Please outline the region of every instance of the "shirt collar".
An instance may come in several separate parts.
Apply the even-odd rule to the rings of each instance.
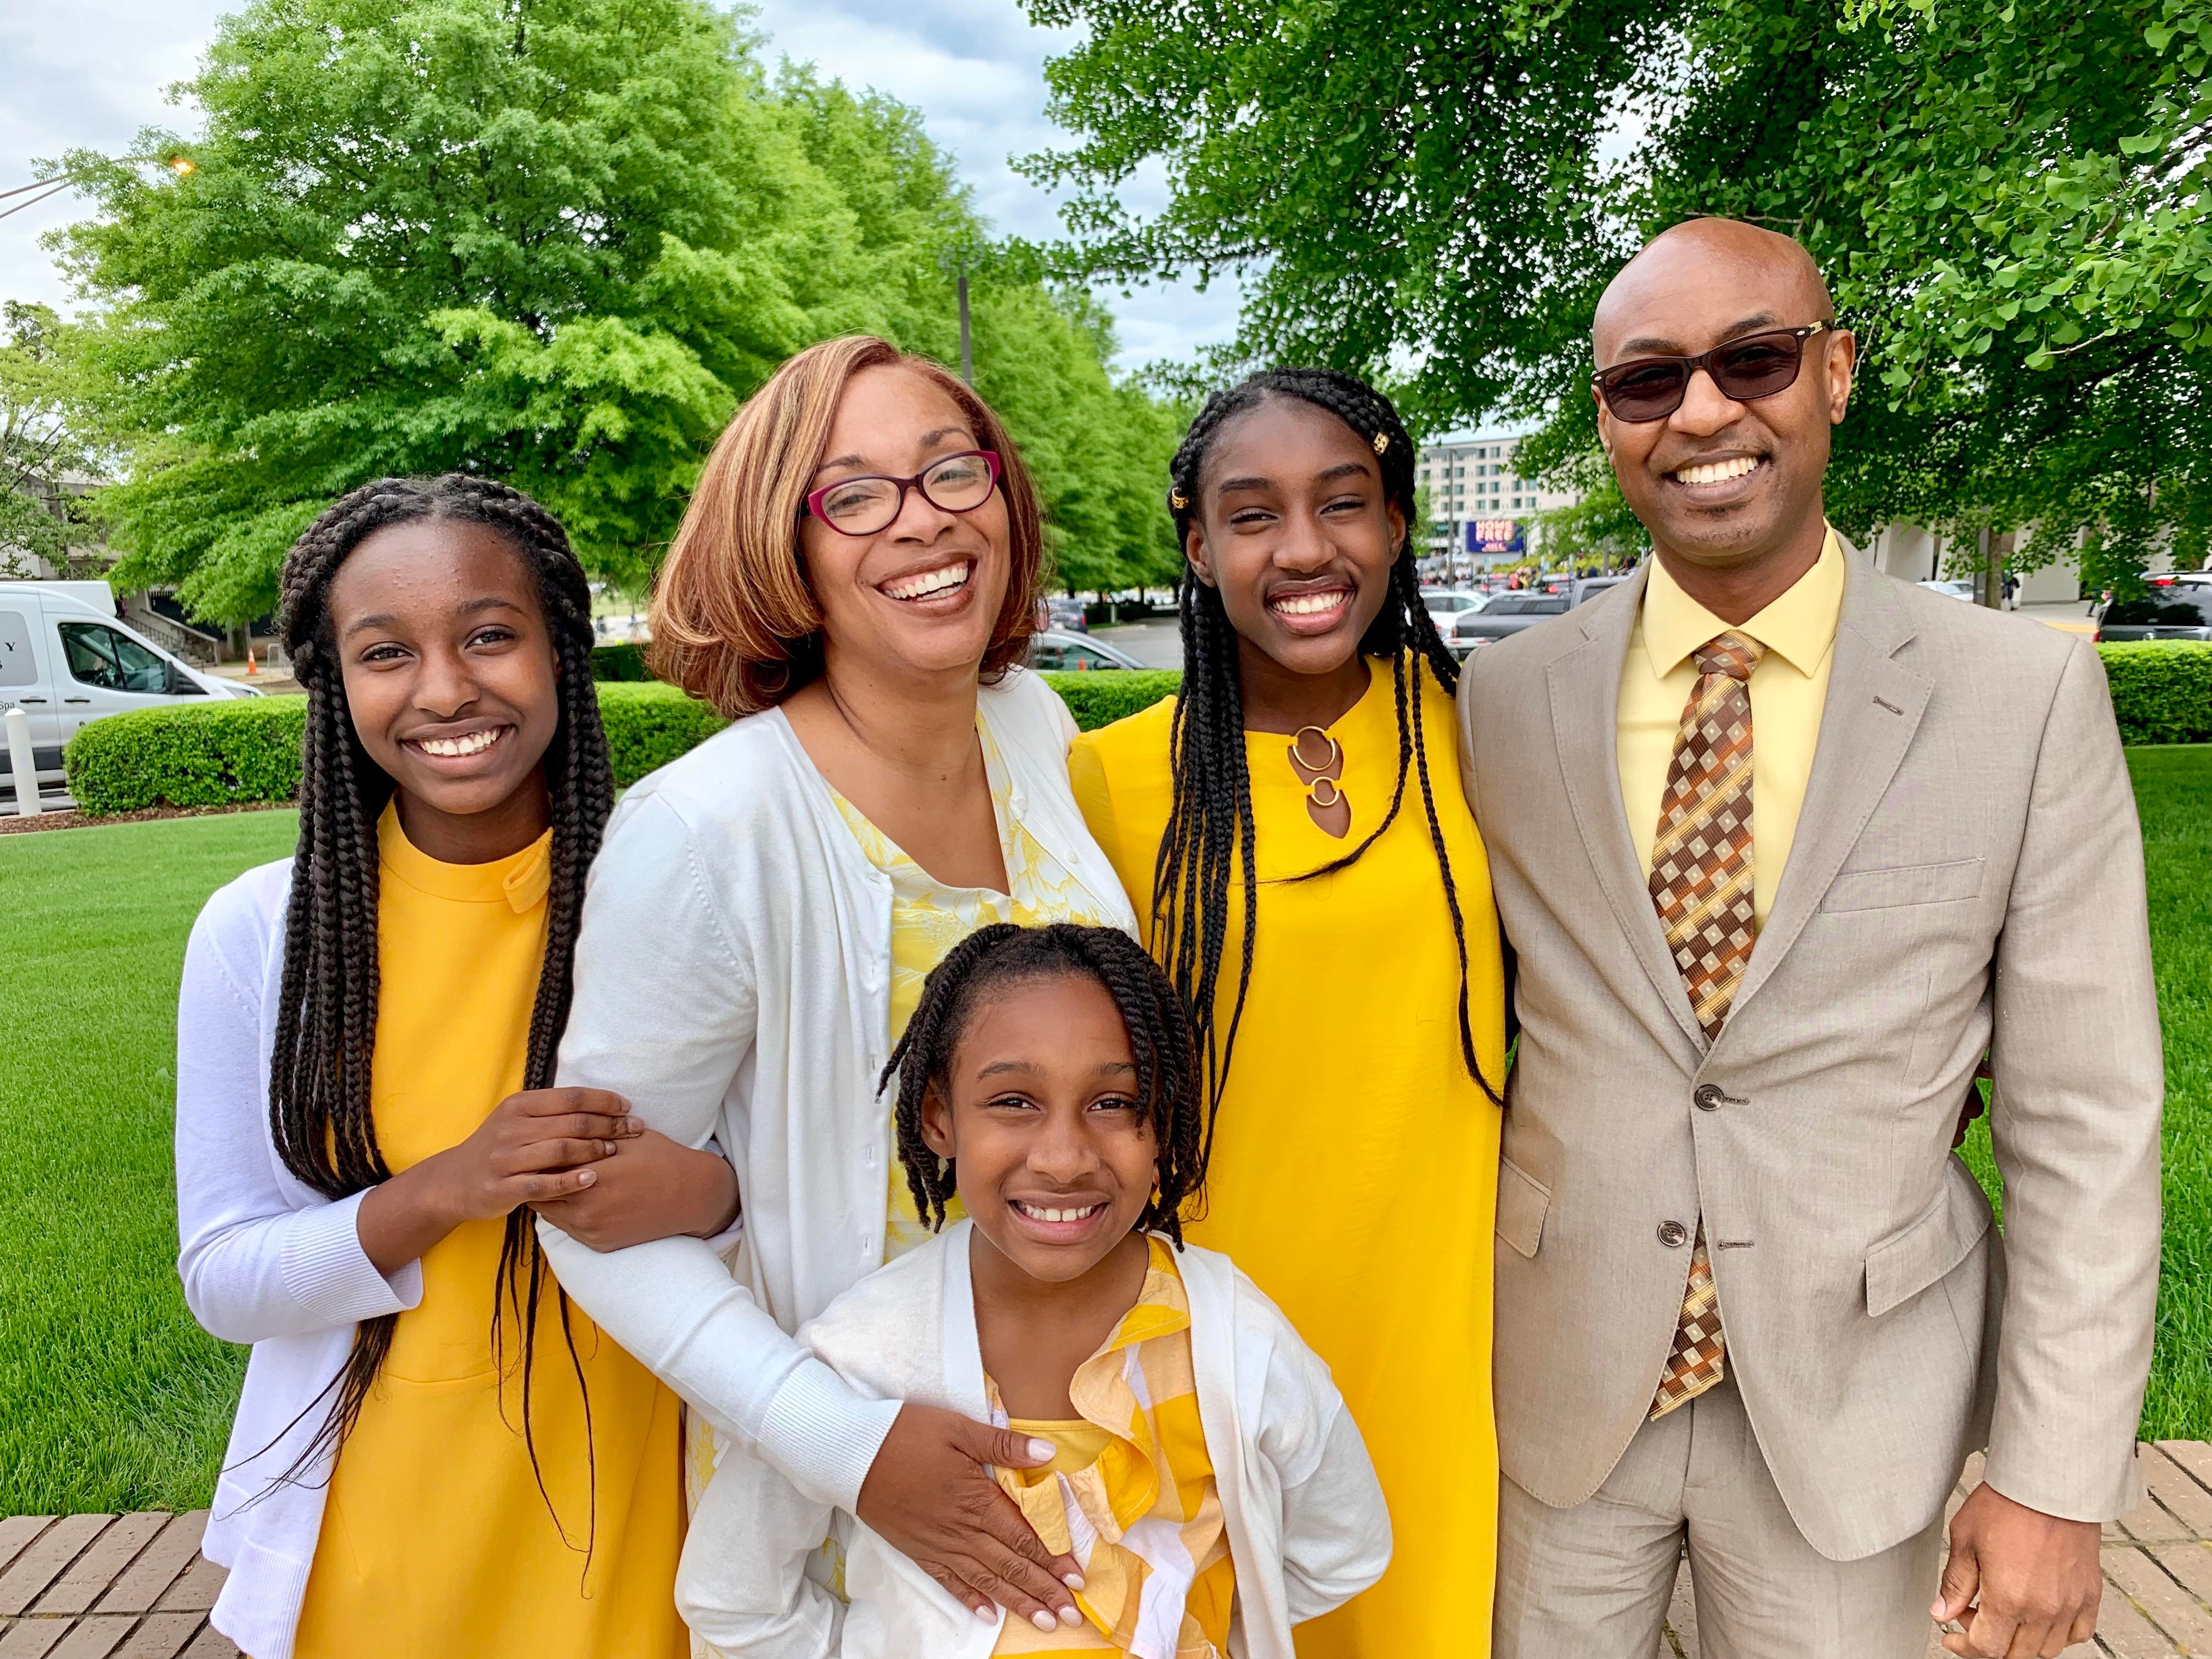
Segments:
[[[1747,623],[1732,628],[1687,594],[1654,555],[1641,611],[1640,625],[1644,650],[1656,678],[1664,678],[1700,647],[1722,632],[1749,635],[1809,678],[1832,647],[1839,617],[1845,578],[1844,558],[1834,531],[1829,528],[1820,558],[1804,575]]]

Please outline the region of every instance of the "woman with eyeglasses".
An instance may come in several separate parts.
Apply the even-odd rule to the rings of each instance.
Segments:
[[[793,357],[740,410],[716,446],[663,568],[651,612],[656,671],[731,717],[730,727],[630,789],[611,821],[586,902],[559,1081],[624,1095],[642,1122],[692,1146],[716,1139],[737,1172],[743,1238],[726,1266],[699,1237],[676,1237],[601,1255],[549,1226],[544,1241],[562,1285],[611,1335],[696,1407],[688,1475],[696,1496],[723,1444],[735,1443],[780,1471],[807,1498],[853,1512],[985,1619],[996,1603],[1043,1631],[1075,1620],[1076,1562],[1048,1554],[988,1468],[1037,1464],[1030,1440],[921,1403],[861,1398],[789,1335],[855,1281],[927,1235],[890,1149],[892,1109],[878,1083],[931,968],[969,933],[992,922],[1135,925],[1118,880],[1073,805],[1065,762],[1074,725],[1051,689],[1019,665],[1041,589],[1041,510],[1027,471],[996,415],[945,369],[869,337],[827,341]]]

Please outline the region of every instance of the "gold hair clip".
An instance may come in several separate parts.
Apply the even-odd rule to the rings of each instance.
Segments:
[[[1170,493],[1170,502],[1173,508],[1179,511],[1188,508],[1189,501],[1180,491],[1171,489]]]
[[[1377,432],[1372,441],[1373,450],[1379,457],[1387,451],[1390,440],[1388,432]]]

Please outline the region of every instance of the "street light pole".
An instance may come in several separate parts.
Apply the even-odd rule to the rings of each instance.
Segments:
[[[972,344],[968,275],[963,262],[957,277],[957,288],[960,349],[960,371],[963,382],[973,387]]]

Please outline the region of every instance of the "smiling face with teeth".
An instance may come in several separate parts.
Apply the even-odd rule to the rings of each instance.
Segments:
[[[1146,1246],[1134,1230],[1154,1189],[1158,1146],[1146,1111],[1136,1095],[1137,1073],[1129,1037],[1116,1004],[1102,984],[1085,975],[1056,974],[1004,983],[977,1006],[956,1044],[942,1090],[933,1086],[921,1111],[923,1139],[939,1157],[954,1160],[957,1192],[986,1247],[977,1249],[974,1267],[979,1296],[997,1288],[1010,1296],[1031,1294],[1036,1285],[1060,1286],[1127,1269],[1132,1250],[1141,1260]]]
[[[822,614],[822,650],[829,676],[857,672],[878,684],[974,678],[1002,617],[1012,569],[1009,516],[1002,489],[966,513],[940,509],[917,489],[908,489],[894,521],[874,535],[845,536],[810,514],[799,523],[799,552],[809,586]],[[842,392],[810,490],[864,477],[912,477],[946,458],[987,447],[974,422],[941,386],[908,367],[886,364],[855,373]]]
[[[1782,391],[1744,403],[1729,399],[1703,369],[1694,374],[1680,407],[1670,416],[1644,422],[1618,419],[1599,398],[1597,424],[1624,496],[1651,536],[1655,551],[1684,587],[1727,620],[1744,621],[1816,562],[1826,535],[1821,489],[1833,427],[1845,418],[1855,362],[1855,339],[1848,331],[1829,331],[1808,340],[1796,380]],[[1791,239],[1734,221],[1695,220],[1661,234],[1621,271],[1601,299],[1592,335],[1600,369],[1641,357],[1696,355],[1742,336],[1832,319],[1834,309],[1813,259]]]
[[[352,724],[370,760],[394,780],[403,829],[418,849],[447,863],[486,863],[519,851],[543,832],[549,819],[542,762],[560,723],[556,655],[534,580],[518,550],[496,530],[473,521],[426,519],[388,526],[362,538],[331,578],[327,612]]]
[[[1358,645],[1389,600],[1391,570],[1406,536],[1406,515],[1387,495],[1377,454],[1342,418],[1302,398],[1276,396],[1226,420],[1212,437],[1196,485],[1185,551],[1197,580],[1216,589],[1237,641],[1247,725],[1270,731],[1264,712],[1273,702],[1301,709],[1295,724],[1305,724],[1317,682],[1334,684],[1336,693],[1319,698],[1341,714],[1366,686],[1366,671]]]

